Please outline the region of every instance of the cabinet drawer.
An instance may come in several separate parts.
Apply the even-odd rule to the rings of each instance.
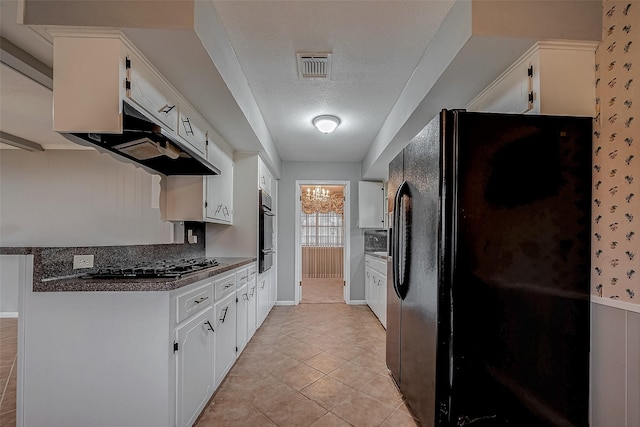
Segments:
[[[210,283],[187,292],[177,297],[177,316],[176,323],[179,323],[193,314],[212,304],[214,298],[213,291],[213,285]]]
[[[257,269],[255,265],[252,266],[248,268],[248,281],[250,281],[255,280],[256,276]]]
[[[248,269],[242,269],[236,273],[236,282],[237,288],[241,288],[247,284],[248,278]]]
[[[236,282],[235,278],[236,278],[235,274],[231,274],[220,279],[215,281],[214,285],[215,289],[215,299],[216,301],[224,297],[229,294],[235,293],[236,289]]]

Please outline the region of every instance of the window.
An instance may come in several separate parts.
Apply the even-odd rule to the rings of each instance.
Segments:
[[[301,217],[301,242],[302,246],[328,247],[340,247],[344,246],[343,235],[343,214],[331,211],[326,213],[315,212],[308,214],[302,212]]]

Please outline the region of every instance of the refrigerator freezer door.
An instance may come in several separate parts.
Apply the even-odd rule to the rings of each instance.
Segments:
[[[400,342],[400,355],[401,375],[400,388],[411,409],[420,420],[423,427],[435,426],[441,410],[447,411],[447,408],[440,408],[436,398],[436,370],[438,327],[438,302],[440,263],[440,181],[441,146],[440,119],[438,116],[404,149],[404,174],[411,196],[411,237],[407,250],[411,257],[408,273],[408,284],[406,288],[406,295],[402,303]],[[444,363],[437,368],[448,372],[447,364]]]

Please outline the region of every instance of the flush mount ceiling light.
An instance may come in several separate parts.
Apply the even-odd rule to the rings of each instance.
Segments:
[[[327,134],[333,132],[337,127],[340,123],[340,119],[338,117],[330,115],[322,115],[314,118],[312,122],[317,129],[321,132]]]

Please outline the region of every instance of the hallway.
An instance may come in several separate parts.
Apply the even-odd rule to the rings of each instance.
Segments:
[[[302,280],[302,298],[300,303],[310,304],[327,303],[344,303],[343,290],[344,282],[342,278],[307,278]]]
[[[342,304],[301,304],[297,306],[276,306],[256,333],[195,425],[199,427],[256,426],[363,426],[416,426],[387,371],[385,363],[385,331],[368,307]]]

